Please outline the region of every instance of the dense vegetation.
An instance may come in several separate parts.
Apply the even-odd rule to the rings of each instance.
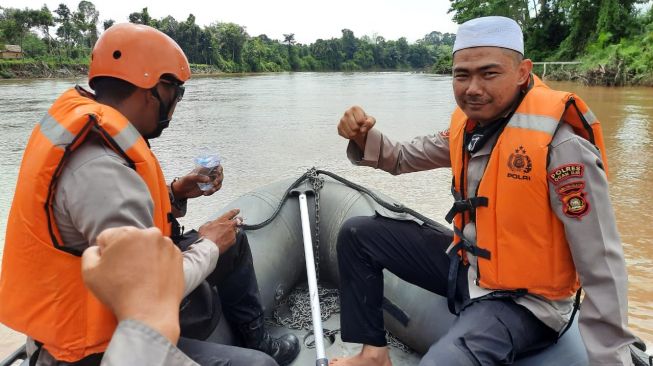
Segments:
[[[457,23],[482,15],[505,15],[517,20],[525,30],[526,54],[535,61],[581,61],[582,65],[553,70],[553,76],[582,79],[586,82],[612,85],[653,84],[653,11],[646,0],[451,0],[450,12]],[[207,26],[198,26],[192,13],[183,21],[169,16],[154,20],[146,8],[128,15],[129,22],[148,24],[168,34],[179,43],[196,69],[205,71],[240,72],[392,70],[420,70],[448,74],[451,63],[451,47],[456,35],[434,31],[412,44],[404,38],[389,41],[379,35],[356,36],[350,29],[342,29],[340,38],[320,39],[308,45],[296,42],[294,33],[284,34],[283,39],[272,39],[264,34],[255,36],[248,34],[244,26],[233,23],[214,23]],[[28,68],[35,63],[48,70],[58,70],[65,64],[85,65],[101,30],[114,25],[114,19],[100,21],[100,15],[91,1],[82,0],[74,10],[61,3],[53,12],[45,6],[40,9],[0,8],[0,43],[20,44],[29,60],[0,62],[0,76],[9,64],[14,69]]]
[[[282,40],[271,39],[265,34],[254,36],[248,34],[245,27],[234,23],[216,23],[203,27],[197,24],[192,14],[182,22],[170,16],[154,20],[145,8],[128,16],[130,22],[150,25],[164,32],[177,41],[184,50],[191,63],[211,65],[224,72],[248,72],[362,70],[415,69],[438,72],[448,72],[454,35],[434,31],[411,45],[406,39],[388,40],[379,35],[356,37],[350,29],[343,29],[341,38],[319,39],[309,45],[297,43],[293,33],[285,34]],[[82,0],[76,9],[72,10],[62,3],[53,13],[46,7],[37,10],[25,9],[0,8],[0,43],[8,43],[21,45],[26,55],[31,58],[46,62],[62,62],[66,60],[79,60],[86,63],[91,49],[98,37],[99,13],[91,1]],[[101,28],[106,29],[114,24],[114,20],[104,20]]]

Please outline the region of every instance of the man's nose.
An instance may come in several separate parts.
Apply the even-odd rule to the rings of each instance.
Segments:
[[[477,77],[471,77],[470,81],[466,90],[466,95],[471,96],[477,96],[482,94],[482,81]]]

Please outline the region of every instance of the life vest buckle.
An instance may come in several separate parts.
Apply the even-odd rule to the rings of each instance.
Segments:
[[[473,197],[468,199],[462,200],[463,199],[454,201],[453,205],[445,217],[445,219],[448,223],[452,223],[455,216],[457,214],[469,211],[474,215],[476,207],[487,207],[489,203],[488,197]]]

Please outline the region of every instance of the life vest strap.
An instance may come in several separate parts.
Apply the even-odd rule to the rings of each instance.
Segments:
[[[480,257],[490,261],[491,257],[491,252],[488,250],[475,245],[470,242],[464,237],[462,232],[454,225],[454,232],[460,239],[460,241],[452,247],[449,253],[453,253],[455,254],[460,250],[467,252],[477,257]]]
[[[459,313],[455,306],[455,297],[457,286],[458,269],[462,260],[462,259],[458,254],[459,249],[470,253],[475,256],[484,258],[489,260],[492,254],[487,250],[473,245],[463,236],[461,231],[456,227],[454,225],[454,231],[460,239],[460,241],[452,247],[448,254],[450,261],[448,276],[447,291],[447,304],[450,312],[455,315]]]
[[[445,219],[448,223],[452,223],[454,218],[457,214],[469,211],[472,215],[472,217],[474,216],[476,207],[487,207],[489,203],[488,197],[474,197],[466,199],[461,199],[454,201],[452,207],[449,211],[445,217]]]
[[[556,342],[569,330],[573,323],[575,317],[580,308],[580,307],[582,288],[579,288],[576,293],[574,300],[572,314],[571,312],[570,318],[567,324],[564,329],[560,332],[557,339],[556,338]]]
[[[458,269],[462,260],[457,254],[457,250],[453,250],[455,246],[448,254],[450,261],[447,283],[447,302],[448,308],[451,314],[456,315],[460,312],[456,309],[455,302],[455,296],[457,288]]]

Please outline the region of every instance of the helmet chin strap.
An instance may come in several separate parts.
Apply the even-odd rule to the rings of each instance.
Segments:
[[[164,129],[168,127],[171,120],[168,116],[170,111],[172,107],[172,103],[167,105],[163,102],[158,92],[155,87],[150,90],[152,94],[159,102],[159,118],[156,129],[143,137],[148,140],[153,139],[159,137],[162,133]]]

